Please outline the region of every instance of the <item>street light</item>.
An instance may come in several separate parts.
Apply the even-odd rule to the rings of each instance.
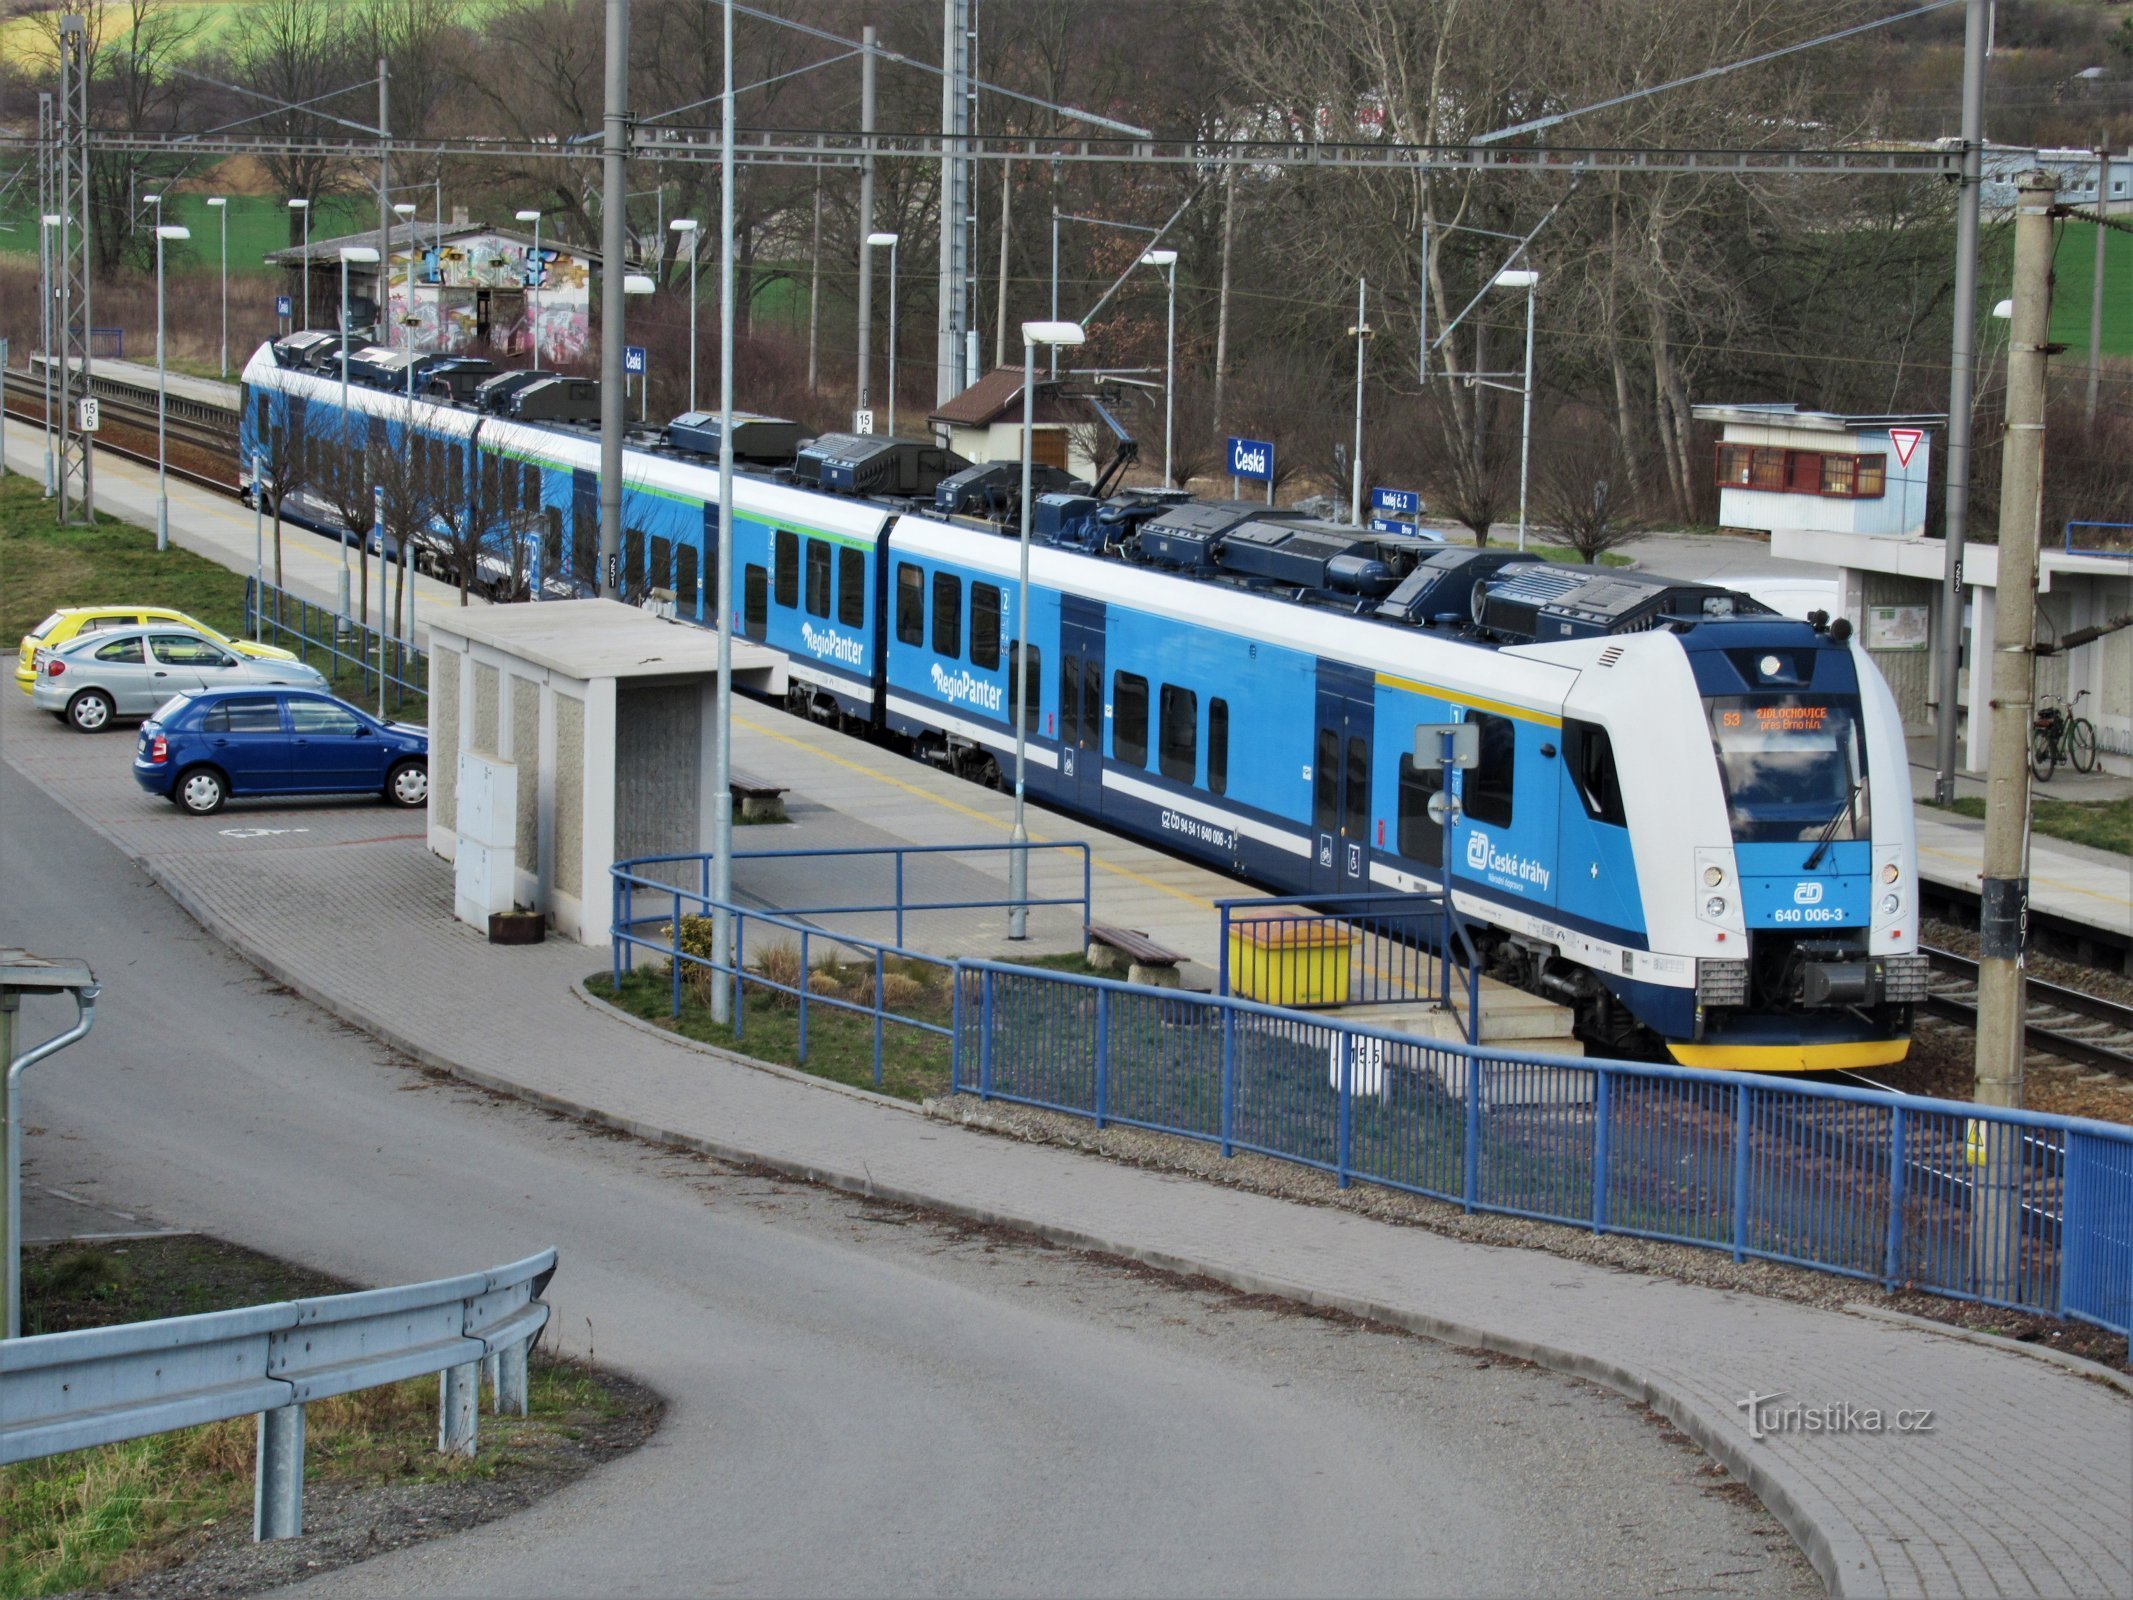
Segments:
[[[1034,391],[1034,352],[1039,343],[1051,350],[1082,345],[1086,336],[1081,324],[1061,321],[1030,321],[1022,324],[1025,351],[1019,530],[1018,622],[1013,665],[1016,688],[1014,709],[1014,819],[1009,843],[1020,847],[1010,852],[1010,940],[1026,939],[1028,875],[1025,816],[1026,732],[1029,720],[1029,558],[1032,510]]]
[[[211,196],[204,201],[207,206],[214,209],[218,215],[220,236],[219,255],[221,293],[221,335],[220,372],[225,381],[228,375],[227,296],[228,279],[227,264],[227,198],[219,196]]]
[[[286,202],[288,208],[300,212],[302,217],[302,246],[300,263],[303,280],[303,302],[301,314],[301,331],[308,331],[310,267],[308,254],[309,212],[310,203],[308,199],[292,198]]]
[[[403,325],[405,329],[407,361],[407,398],[411,405],[414,398],[415,372],[414,308],[415,262],[417,243],[415,216],[418,208],[413,202],[394,203],[393,212],[408,222],[409,240],[406,297]],[[380,278],[389,276],[389,268]],[[390,241],[386,240],[388,257]]]
[[[342,246],[338,251],[340,266],[340,425],[344,455],[352,446],[352,435],[349,423],[349,265],[354,264],[376,264],[380,254],[375,248]],[[357,531],[345,529],[341,543],[340,610],[343,621],[349,617],[350,575],[348,563],[348,535]],[[308,256],[306,262],[306,282],[308,290]]]
[[[1526,322],[1522,408],[1518,548],[1523,553],[1527,542],[1530,436],[1533,396],[1534,322],[1535,294],[1539,275],[1536,270],[1511,268],[1498,272],[1493,279],[1493,287],[1526,290]]]
[[[622,284],[624,296],[649,296],[656,292],[656,284],[653,278],[646,274],[625,273]],[[640,376],[640,422],[648,422],[649,364],[647,360],[645,371]],[[625,395],[628,377],[625,373]]]
[[[689,366],[688,409],[693,414],[697,408],[697,302],[698,220],[691,218],[678,218],[670,222],[669,230],[686,236],[689,252]]]
[[[51,294],[50,276],[51,266],[50,230],[61,226],[65,219],[60,214],[45,214],[40,217],[41,333],[44,361],[44,497],[50,499],[57,493],[56,462],[53,445],[52,357]]]
[[[537,369],[541,366],[540,356],[539,299],[538,286],[530,281],[541,273],[540,232],[541,211],[535,209],[522,209],[515,212],[515,219],[521,223],[532,223],[534,232],[532,267],[528,274],[529,287],[534,293],[530,304],[528,320],[532,330],[532,366]]]
[[[889,252],[890,271],[889,292],[889,321],[887,359],[888,422],[887,433],[893,437],[895,433],[896,399],[897,309],[896,299],[897,251],[900,235],[893,232],[875,232],[867,236],[866,243],[869,249],[885,247]]]
[[[158,448],[157,549],[162,552],[168,545],[166,457],[166,427],[165,294],[164,245],[166,241],[185,241],[191,236],[187,227],[158,225],[156,229],[157,328],[156,347],[158,398],[157,440]]]
[[[1363,433],[1363,393],[1366,346],[1375,333],[1366,320],[1367,280],[1359,278],[1357,322],[1346,331],[1356,342],[1356,367],[1353,459],[1351,465],[1351,524],[1359,529],[1362,525]]]
[[[1156,249],[1142,253],[1140,264],[1165,269],[1167,278],[1166,359],[1165,370],[1164,487],[1172,486],[1173,405],[1175,346],[1175,295],[1177,251],[1169,249]]]

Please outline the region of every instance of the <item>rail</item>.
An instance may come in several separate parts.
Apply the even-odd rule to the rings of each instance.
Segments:
[[[173,441],[234,453],[239,427],[239,415],[233,407],[193,393],[166,389],[162,402],[166,432]],[[88,394],[99,401],[105,420],[153,433],[156,428],[158,405],[156,388],[102,373],[91,363]],[[32,357],[25,372],[10,373],[10,390],[15,398],[42,407],[45,357]],[[54,361],[53,399],[57,401],[57,365]]]
[[[293,649],[307,665],[323,660],[329,678],[339,678],[344,670],[356,673],[361,699],[379,707],[380,715],[395,715],[412,700],[427,699],[428,656],[399,638],[248,576],[244,603],[247,632],[255,639]]]
[[[2028,976],[2025,980],[2025,1043],[2031,1048],[2059,1058],[2133,1078],[2133,1006]],[[1948,974],[1975,990],[1979,977],[1977,961],[1957,953],[1933,947],[1921,947],[1934,970]],[[1927,996],[1926,1008],[1943,1017],[1974,1028],[1978,1019],[1975,999],[1937,991]],[[2102,1024],[2108,1035],[2073,1032],[2072,1018]],[[2070,1021],[2039,1022],[2031,1013],[2062,1014]]]
[[[541,1298],[558,1262],[554,1248],[494,1270],[404,1286],[0,1341],[0,1379],[8,1400],[0,1425],[0,1466],[257,1413],[255,1540],[294,1537],[302,1531],[304,1406],[315,1401],[432,1373],[442,1373],[439,1451],[471,1457],[476,1447],[478,1389],[486,1366],[496,1411],[527,1411],[527,1358],[549,1315]]]
[[[959,961],[952,1085],[957,1091],[1175,1135],[1321,1168],[1344,1187],[1358,1180],[1482,1210],[1723,1250],[1899,1287],[2133,1329],[2133,1128],[1858,1089],[1676,1067],[1502,1052],[1355,1025],[1232,997],[1191,995],[991,961]]]
[[[1218,900],[1220,923],[1216,993],[1301,1009],[1424,1000],[1451,1009],[1455,981],[1464,991],[1467,1042],[1479,1042],[1479,962],[1464,927],[1456,917],[1448,917],[1441,892],[1374,893],[1314,897],[1261,897]],[[1464,953],[1464,960],[1454,955],[1454,941]]]

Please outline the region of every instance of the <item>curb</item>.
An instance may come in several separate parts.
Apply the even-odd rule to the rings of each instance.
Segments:
[[[1946,1323],[1908,1313],[1857,1303],[1847,1303],[1841,1310],[1851,1314],[1896,1323],[1931,1334],[1951,1338],[2045,1361],[2092,1381],[2105,1384],[2133,1397],[2133,1377],[2090,1359],[2045,1346]]]
[[[1122,1257],[1182,1275],[1203,1277],[1248,1294],[1265,1294],[1330,1309],[1444,1342],[1497,1352],[1588,1381],[1654,1409],[1747,1486],[1794,1539],[1834,1597],[1880,1600],[1889,1593],[1879,1564],[1865,1538],[1831,1509],[1821,1516],[1804,1505],[1790,1474],[1704,1414],[1688,1397],[1665,1384],[1585,1353],[1419,1312],[1307,1286],[989,1207],[940,1197],[854,1173],[754,1151],[741,1145],[651,1124],[527,1086],[448,1059],[394,1030],[361,1008],[315,992],[143,857],[133,860],[189,917],[272,980],[425,1067],[494,1093],[653,1143],[775,1171],[794,1179],[1032,1235],[1055,1245]],[[924,1115],[918,1107],[765,1063],[740,1062],[817,1087],[850,1094],[910,1115]],[[741,1060],[694,1041],[678,1040],[721,1062]],[[672,1041],[676,1037],[617,1011],[624,1021]],[[583,1002],[615,1010],[582,993]]]

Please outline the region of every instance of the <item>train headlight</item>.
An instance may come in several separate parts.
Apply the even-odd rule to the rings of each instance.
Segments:
[[[1713,895],[1708,897],[1704,904],[1704,915],[1714,920],[1723,917],[1727,909],[1727,902],[1724,896]]]
[[[1775,678],[1784,671],[1784,662],[1776,655],[1765,655],[1759,661],[1758,668],[1761,675],[1766,678]]]
[[[1724,880],[1725,875],[1723,868],[1713,865],[1707,867],[1704,872],[1703,877],[1706,886],[1714,888],[1720,885]]]
[[[1879,906],[1880,914],[1884,917],[1893,917],[1898,911],[1900,904],[1899,896],[1893,892],[1883,896]]]
[[[1883,867],[1881,875],[1884,884],[1893,884],[1897,882],[1900,870],[1898,864],[1894,862],[1889,862]]]

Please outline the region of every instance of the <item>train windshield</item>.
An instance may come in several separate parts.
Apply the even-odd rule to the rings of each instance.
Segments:
[[[1828,838],[1838,841],[1868,838],[1869,823],[1864,742],[1854,706],[1826,696],[1716,697],[1707,702],[1714,747],[1726,793],[1733,835],[1737,842],[1779,842]]]

